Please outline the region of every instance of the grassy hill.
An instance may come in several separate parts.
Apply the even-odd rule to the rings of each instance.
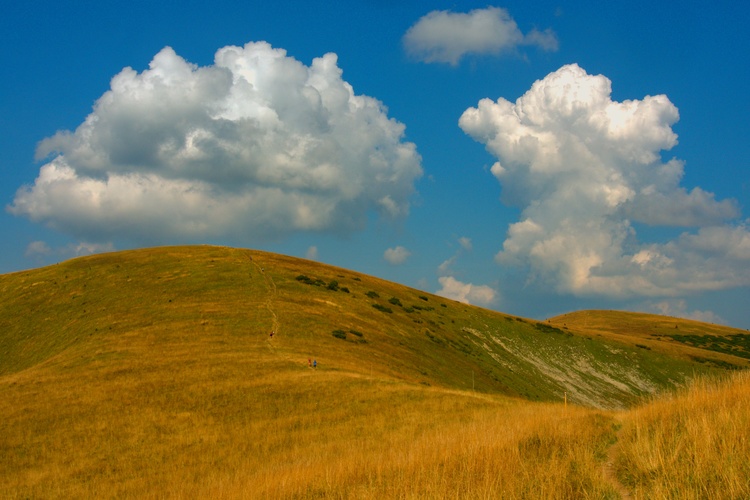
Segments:
[[[612,409],[630,407],[649,395],[683,386],[690,377],[749,365],[739,351],[721,352],[658,332],[618,331],[619,317],[583,324],[573,316],[542,323],[473,307],[345,269],[259,251],[203,246],[158,248],[90,256],[39,269],[0,276],[0,496],[11,497],[167,496],[256,497],[430,497],[482,496],[516,487],[514,495],[538,497],[541,491],[563,491],[563,498],[616,491],[601,475],[600,465],[616,434]],[[739,330],[691,330],[679,323],[682,334],[735,340]],[[508,478],[539,478],[512,485]],[[507,452],[525,459],[508,464]],[[549,459],[562,461],[554,474]]]

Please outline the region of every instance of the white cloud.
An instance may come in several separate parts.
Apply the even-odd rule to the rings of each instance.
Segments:
[[[44,258],[55,255],[62,259],[66,259],[80,256],[91,255],[99,253],[112,252],[116,250],[112,243],[90,243],[86,242],[72,243],[61,247],[53,248],[43,241],[34,241],[28,245],[25,253],[26,257],[33,258]]]
[[[28,258],[34,258],[45,257],[52,253],[52,250],[46,242],[42,241],[32,241],[27,247],[24,255]]]
[[[503,248],[495,257],[499,263],[529,267],[530,278],[561,291],[580,295],[631,296],[664,296],[750,284],[750,234],[745,223],[729,223],[741,214],[734,200],[717,201],[712,193],[696,188],[689,192],[679,185],[685,164],[676,159],[663,162],[660,154],[678,143],[671,126],[680,118],[677,109],[664,94],[619,102],[611,100],[611,82],[603,75],[590,75],[577,65],[567,65],[536,83],[514,103],[501,98],[496,101],[482,99],[477,107],[465,110],[458,125],[499,160],[490,171],[503,184],[503,201],[522,208],[521,220],[509,226]],[[648,245],[638,241],[634,223],[663,226],[699,228],[671,242]]]
[[[384,259],[388,262],[393,265],[399,265],[404,263],[408,258],[411,254],[411,252],[405,248],[401,246],[396,247],[387,249],[384,253]]]
[[[516,23],[505,9],[493,7],[477,9],[467,13],[457,13],[446,11],[432,11],[418,20],[406,33],[403,38],[404,47],[411,56],[425,62],[440,62],[456,65],[462,57],[468,54],[498,54],[504,51],[511,51],[522,45],[534,45],[544,50],[557,51],[558,43],[556,35],[550,29],[543,31],[533,30],[526,35],[521,32]]]
[[[465,237],[460,237],[458,241],[462,248],[467,251],[471,251],[473,247],[471,238]]]
[[[459,255],[454,255],[454,256],[442,262],[438,267],[437,271],[438,275],[443,276],[452,275],[452,267]]]
[[[689,311],[685,300],[679,299],[677,300],[667,300],[651,304],[648,308],[650,311],[661,315],[681,318],[690,319],[707,323],[718,324],[726,324],[725,320],[711,311],[705,311],[697,310]]]
[[[305,254],[305,258],[309,260],[318,260],[318,248],[315,246],[310,246],[307,250]]]
[[[214,237],[245,241],[278,237],[294,231],[352,231],[364,227],[369,210],[388,218],[406,216],[415,180],[422,175],[421,160],[413,143],[404,142],[404,125],[387,116],[385,106],[374,98],[356,94],[342,76],[335,53],[314,59],[309,67],[262,42],[218,49],[213,66],[199,67],[186,61],[168,47],[157,54],[143,73],[126,67],[112,79],[111,89],[98,99],[91,114],[74,132],[64,131],[39,143],[38,158],[53,157],[42,167],[34,185],[20,188],[8,210],[86,240],[132,239],[141,242]]]
[[[497,292],[489,286],[483,285],[474,285],[470,283],[463,283],[450,276],[445,276],[438,278],[442,288],[435,294],[467,304],[486,306],[494,302],[497,296]]]

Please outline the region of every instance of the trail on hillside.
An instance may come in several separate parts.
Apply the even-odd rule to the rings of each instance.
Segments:
[[[603,477],[618,493],[623,500],[629,500],[633,498],[629,489],[623,484],[622,484],[617,476],[616,465],[616,461],[620,451],[620,435],[622,431],[620,427],[616,433],[614,442],[610,444],[606,451],[606,457],[602,467],[602,473]]]
[[[272,318],[271,332],[269,334],[272,332],[274,336],[278,334],[280,329],[280,323],[277,315],[273,307],[273,302],[277,295],[277,289],[272,277],[266,273],[264,268],[249,255],[249,258],[263,278],[267,288],[269,291],[264,305],[269,312]]]

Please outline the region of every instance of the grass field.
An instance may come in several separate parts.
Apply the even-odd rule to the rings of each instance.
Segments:
[[[618,498],[622,486],[638,498],[718,498],[750,497],[747,466],[748,378],[741,370],[728,379],[719,362],[741,369],[748,360],[660,337],[623,341],[572,324],[541,323],[475,308],[351,271],[261,252],[215,247],[169,247],[94,256],[0,278],[0,498]],[[697,374],[705,381],[674,393]],[[610,459],[614,464],[613,479],[603,472]]]

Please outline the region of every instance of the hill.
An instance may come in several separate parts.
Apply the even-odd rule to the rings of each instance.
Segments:
[[[739,329],[680,318],[662,316],[651,314],[616,311],[578,311],[549,319],[550,324],[563,328],[577,331],[579,334],[591,337],[612,339],[625,344],[653,350],[683,359],[689,359],[700,363],[733,369],[750,366],[750,333]]]
[[[250,496],[312,497],[360,488],[377,496],[409,496],[409,488],[436,488],[450,496],[471,496],[479,477],[487,481],[481,492],[497,490],[497,474],[508,461],[486,447],[505,447],[533,460],[501,477],[547,474],[547,480],[519,485],[521,496],[568,487],[571,499],[581,492],[605,492],[611,489],[599,476],[598,464],[613,436],[612,415],[599,409],[628,407],[655,393],[684,385],[695,374],[718,373],[722,366],[746,367],[746,359],[697,347],[659,337],[624,341],[602,326],[596,331],[573,322],[539,322],[473,307],[345,269],[259,251],[203,246],[154,248],[84,257],[39,269],[0,276],[0,493],[4,497],[89,497],[138,495],[236,497],[239,485],[255,484]],[[430,474],[450,450],[456,490],[446,490],[445,480]],[[549,459],[564,453],[574,463],[551,475]],[[566,399],[581,408],[526,401],[561,402]],[[465,469],[465,459],[479,467]]]

